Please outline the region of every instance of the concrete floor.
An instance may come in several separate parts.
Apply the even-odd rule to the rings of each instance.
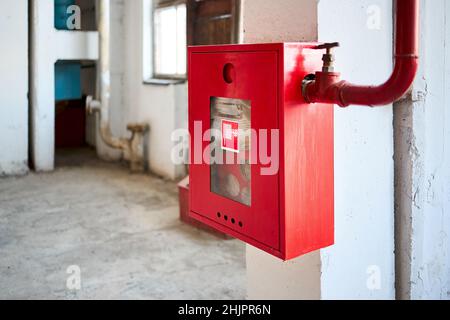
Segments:
[[[238,241],[223,240],[178,222],[177,185],[150,176],[130,175],[126,167],[99,161],[91,151],[80,150],[75,154],[66,151],[57,159],[58,170],[48,174],[30,174],[25,177],[0,179],[0,299],[245,299],[245,268],[244,245]],[[81,270],[81,290],[72,291],[66,288],[68,266],[79,266]]]

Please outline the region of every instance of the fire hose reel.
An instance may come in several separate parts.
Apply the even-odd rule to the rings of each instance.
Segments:
[[[190,216],[220,231],[242,240],[281,259],[287,260],[334,244],[334,149],[333,104],[308,104],[302,96],[302,83],[305,77],[322,67],[322,57],[325,51],[317,48],[316,44],[289,43],[285,44],[233,45],[189,47],[189,125],[191,138],[190,193]]]
[[[334,49],[339,43],[312,44],[300,43],[211,46],[189,47],[189,127],[191,138],[190,193],[190,213],[191,217],[282,259],[288,260],[334,244],[334,103],[344,108],[350,105],[373,106],[384,106],[397,100],[407,93],[416,76],[419,62],[419,0],[397,0],[396,5],[395,67],[387,82],[377,86],[355,85],[341,80],[339,73],[334,71]]]

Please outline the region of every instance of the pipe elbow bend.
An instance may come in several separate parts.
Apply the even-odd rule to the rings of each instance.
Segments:
[[[393,72],[389,79],[383,84],[379,86],[358,86],[346,83],[339,88],[336,96],[338,101],[337,103],[342,106],[355,105],[365,105],[374,107],[387,105],[401,99],[410,89],[415,79],[418,68],[418,58],[403,59],[397,61]]]

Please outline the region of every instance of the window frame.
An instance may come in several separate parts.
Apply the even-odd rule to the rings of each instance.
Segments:
[[[210,13],[203,16],[199,15],[198,10],[202,3],[215,0],[186,0],[188,4],[187,12],[188,18],[187,22],[188,26],[187,27],[188,45],[212,45],[216,43],[207,43],[199,42],[196,27],[197,29],[197,22],[200,20],[214,20],[221,16],[214,13]],[[230,12],[226,15],[230,15],[231,23],[230,37],[230,41],[225,44],[238,44],[243,43],[242,35],[241,30],[243,30],[242,19],[242,11],[241,9],[242,5],[241,0],[227,0],[230,2],[231,8]]]
[[[170,7],[175,7],[184,4],[186,7],[186,13],[188,9],[188,0],[163,0],[156,3],[152,8],[152,14],[151,12],[152,22],[152,70],[153,68],[152,77],[153,79],[170,80],[187,80],[187,64],[186,67],[186,72],[183,74],[169,74],[157,73],[156,49],[156,31],[157,33],[155,19],[156,10],[165,8]],[[187,57],[188,35],[188,20],[186,16],[186,55]]]

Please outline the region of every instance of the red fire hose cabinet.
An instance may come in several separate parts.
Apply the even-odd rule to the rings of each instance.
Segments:
[[[190,187],[190,216],[195,219],[284,260],[289,260],[313,251],[332,245],[334,241],[334,121],[333,104],[309,104],[304,101],[301,90],[303,78],[321,68],[323,51],[315,49],[316,43],[285,43],[278,44],[234,45],[189,47],[189,70]]]

